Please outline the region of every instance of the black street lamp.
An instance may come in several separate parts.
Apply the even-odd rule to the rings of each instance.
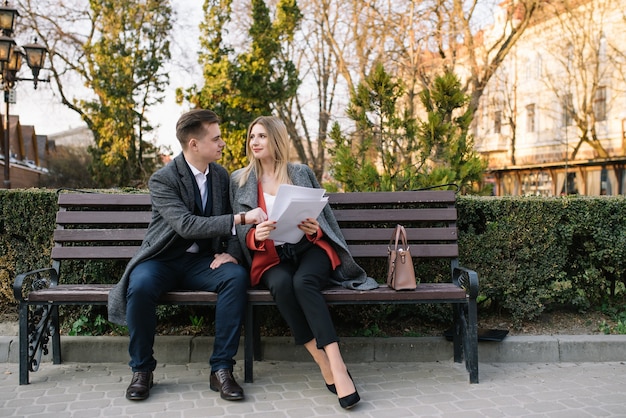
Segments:
[[[6,189],[11,189],[10,172],[10,129],[9,111],[10,103],[14,102],[10,94],[14,88],[17,81],[33,81],[36,90],[38,81],[49,81],[47,80],[39,80],[39,72],[43,68],[47,53],[47,48],[36,43],[29,44],[19,47],[12,37],[14,29],[16,18],[19,14],[17,9],[8,6],[8,1],[5,1],[5,5],[0,7],[0,80],[4,92],[5,110],[4,133],[3,137],[4,141],[3,147],[4,155],[4,185]],[[26,58],[27,63],[33,74],[33,78],[18,78],[17,74],[21,67],[24,55]]]

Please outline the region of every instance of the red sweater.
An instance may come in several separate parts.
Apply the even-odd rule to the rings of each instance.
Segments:
[[[254,238],[256,227],[251,228],[246,236],[246,246],[252,251],[252,262],[250,276],[251,284],[253,287],[259,284],[261,277],[265,271],[274,266],[281,263],[275,247],[273,240],[267,239],[268,240],[258,242]],[[324,232],[320,229],[314,238],[309,235],[305,235],[309,241],[323,249],[327,254],[331,262],[333,271],[340,263],[339,257],[329,242],[321,239]],[[260,183],[258,185],[258,199],[259,205],[263,210],[267,212],[262,190]]]

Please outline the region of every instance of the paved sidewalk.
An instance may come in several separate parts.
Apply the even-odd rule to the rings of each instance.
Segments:
[[[336,396],[327,391],[317,367],[311,362],[266,362],[255,362],[255,383],[243,385],[247,398],[240,402],[224,401],[208,388],[209,366],[203,362],[184,365],[162,365],[155,371],[155,385],[148,400],[141,402],[126,401],[123,394],[130,379],[129,367],[122,363],[67,363],[60,365],[44,363],[39,371],[31,376],[31,385],[18,386],[18,365],[14,363],[0,363],[0,417],[162,417],[166,418],[219,416],[234,417],[322,417],[350,416],[383,418],[396,417],[626,417],[626,362],[568,363],[480,363],[480,384],[470,385],[463,365],[450,362],[395,363],[391,362],[349,363],[350,368],[362,400],[353,410],[345,411],[339,407]],[[236,377],[242,383],[242,361],[235,370]]]

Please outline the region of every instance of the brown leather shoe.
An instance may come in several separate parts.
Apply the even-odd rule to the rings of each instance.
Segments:
[[[130,400],[143,400],[149,397],[150,388],[152,388],[153,384],[153,372],[134,372],[132,377],[131,382],[126,391],[126,398]]]
[[[210,378],[210,389],[214,391],[219,391],[222,399],[229,400],[239,400],[244,399],[243,389],[239,386],[232,375],[232,372],[228,369],[221,369],[211,373]]]

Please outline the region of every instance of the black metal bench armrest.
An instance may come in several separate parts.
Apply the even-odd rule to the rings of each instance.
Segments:
[[[20,274],[16,278],[13,285],[13,289],[14,295],[17,301],[22,302],[26,301],[28,297],[28,293],[24,290],[24,284],[28,279],[30,282],[29,288],[32,290],[47,288],[58,285],[59,280],[57,271],[51,267],[49,268],[45,268],[34,270]]]
[[[476,299],[478,295],[479,287],[479,283],[478,274],[473,270],[463,267],[459,266],[453,268],[453,283],[465,289],[470,299]]]

